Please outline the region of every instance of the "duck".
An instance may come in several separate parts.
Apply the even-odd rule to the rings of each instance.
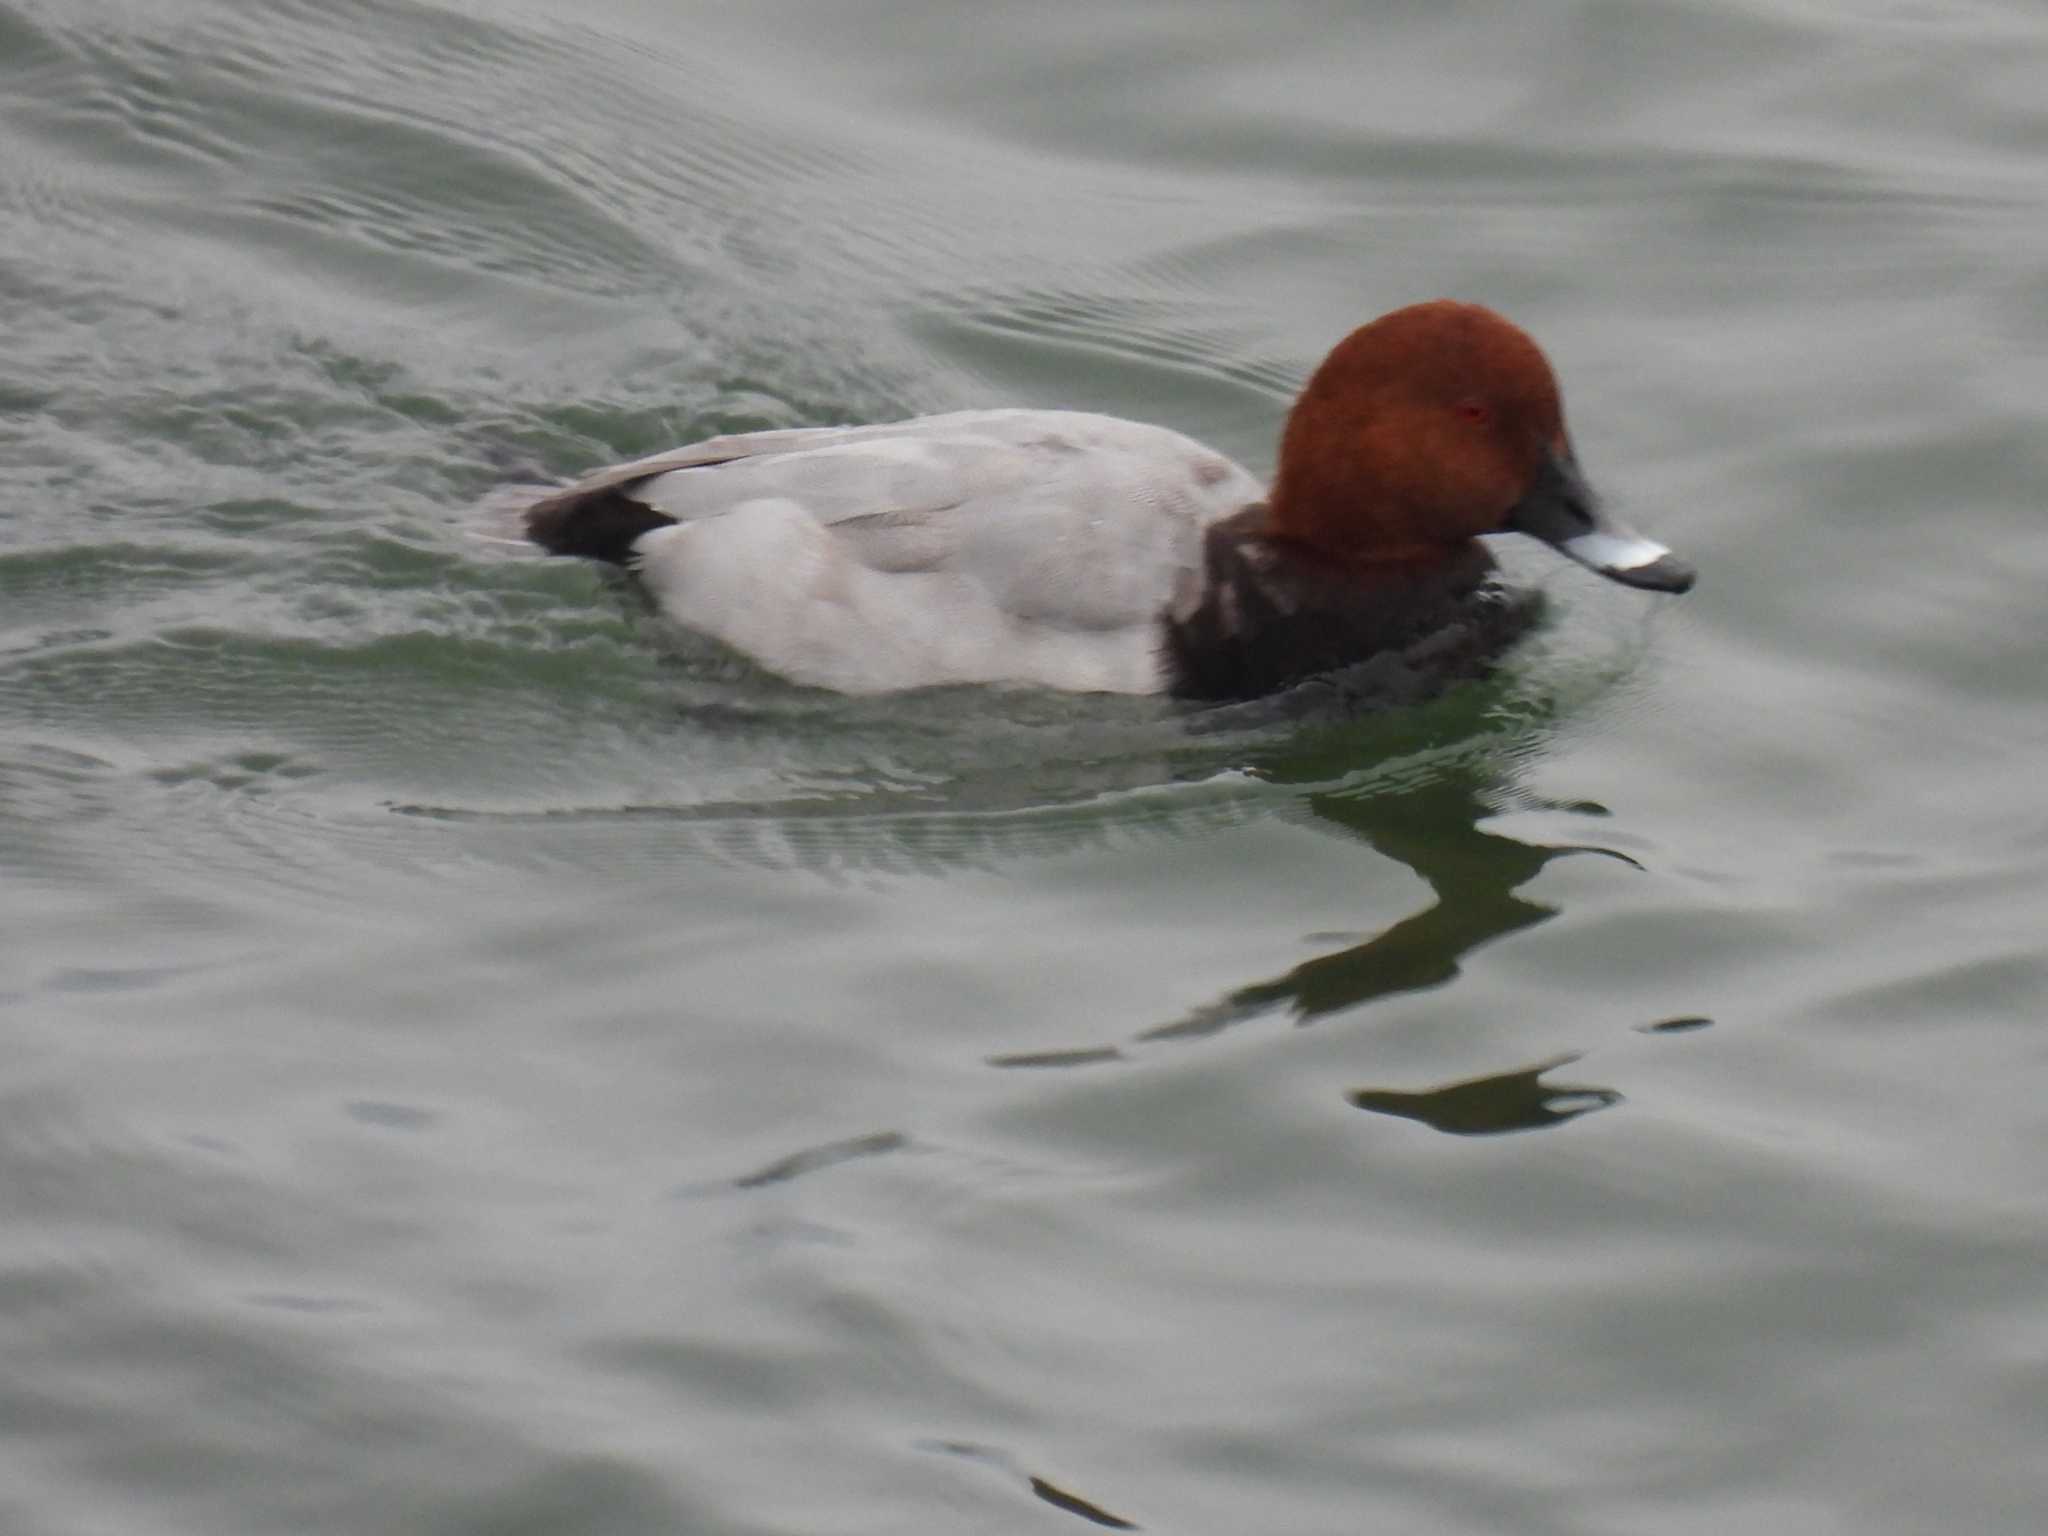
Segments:
[[[1167,427],[1077,410],[978,408],[878,424],[765,430],[723,435],[605,468],[519,507],[522,536],[545,553],[623,566],[660,616],[796,684],[859,695],[968,683],[1172,697],[1197,703],[1251,700],[1375,662],[1397,661],[1406,683],[1484,672],[1532,621],[1530,605],[1509,600],[1485,537],[1510,533],[1531,537],[1625,587],[1685,593],[1695,571],[1668,548],[1608,516],[1576,461],[1553,368],[1531,335],[1490,307],[1442,298],[1397,309],[1351,331],[1313,371],[1285,418],[1270,488],[1235,460]]]

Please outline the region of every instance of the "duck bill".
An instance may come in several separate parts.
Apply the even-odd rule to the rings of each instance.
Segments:
[[[1551,451],[1530,490],[1511,511],[1505,527],[1538,539],[1607,578],[1634,587],[1677,594],[1689,590],[1696,580],[1693,567],[1664,546],[1605,516],[1568,447]]]

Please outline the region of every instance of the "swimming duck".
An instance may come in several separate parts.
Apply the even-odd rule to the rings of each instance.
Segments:
[[[877,425],[777,430],[722,436],[604,469],[524,508],[524,534],[544,550],[628,567],[661,614],[796,682],[855,694],[965,683],[1006,683],[1211,700],[1251,699],[1391,653],[1470,675],[1526,625],[1527,609],[1504,603],[1481,534],[1523,532],[1623,585],[1676,593],[1693,585],[1693,571],[1666,548],[1606,518],[1576,464],[1551,366],[1526,332],[1486,307],[1441,299],[1396,310],[1351,332],[1316,369],[1288,415],[1270,492],[1237,462],[1170,429],[1097,414],[1045,409],[976,409]]]

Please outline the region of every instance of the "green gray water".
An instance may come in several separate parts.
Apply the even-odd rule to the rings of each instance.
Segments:
[[[2036,1534],[2048,1520],[2048,1158],[2043,484],[2048,482],[2048,14],[2028,0],[1381,6],[1122,0],[1053,9],[887,0],[586,6],[286,0],[0,0],[0,1095],[0,1530],[24,1532],[1075,1532],[1114,1518],[1157,1532]],[[502,478],[575,471],[714,431],[1017,401],[1105,409],[1173,424],[1264,468],[1291,385],[1353,323],[1438,292],[1493,302],[1530,326],[1558,363],[1582,456],[1618,507],[1701,566],[1696,593],[1660,601],[1515,552],[1556,617],[1505,678],[1396,719],[1191,735],[1145,705],[972,691],[850,703],[790,689],[667,642],[583,567],[510,558],[471,537],[465,509]]]

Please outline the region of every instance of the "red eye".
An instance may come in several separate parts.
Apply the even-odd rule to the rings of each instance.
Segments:
[[[1475,425],[1486,425],[1492,420],[1492,413],[1485,405],[1477,401],[1469,400],[1459,404],[1456,408],[1456,413],[1462,420]]]

